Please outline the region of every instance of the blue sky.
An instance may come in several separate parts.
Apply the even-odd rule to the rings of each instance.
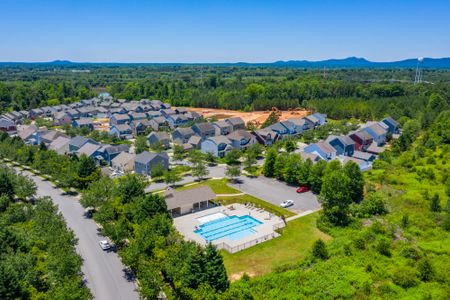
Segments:
[[[236,62],[240,61],[257,62],[297,59],[317,60],[353,56],[363,57],[377,61],[387,61],[418,57],[450,57],[450,1],[382,0],[373,1],[319,0],[302,1],[242,0],[191,1],[151,0],[102,1],[98,0],[0,0],[0,61],[46,61],[61,59],[84,62]]]

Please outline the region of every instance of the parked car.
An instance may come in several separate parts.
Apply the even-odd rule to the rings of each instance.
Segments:
[[[280,203],[280,205],[281,207],[286,208],[290,206],[294,205],[294,201],[292,200],[286,200]]]
[[[99,242],[100,246],[102,249],[103,250],[107,250],[111,249],[111,246],[107,240],[103,240]]]
[[[305,186],[301,186],[295,191],[298,193],[304,193],[309,191],[309,188]]]

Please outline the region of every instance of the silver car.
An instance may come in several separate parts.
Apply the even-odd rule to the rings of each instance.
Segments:
[[[291,206],[294,205],[294,201],[292,200],[286,200],[280,203],[280,205],[281,207],[286,208]]]
[[[111,249],[111,246],[107,240],[103,240],[99,242],[100,246],[102,249],[103,250],[107,250]]]

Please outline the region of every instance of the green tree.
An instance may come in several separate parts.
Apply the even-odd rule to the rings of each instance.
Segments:
[[[0,168],[0,196],[5,194],[8,198],[12,199],[12,198],[14,194],[14,186],[13,182],[12,173],[10,172],[5,168]]]
[[[349,206],[352,201],[349,189],[349,178],[344,173],[335,170],[330,172],[323,177],[323,182],[319,199],[322,204],[324,214],[331,223],[335,225],[347,225],[349,221]]]
[[[117,188],[117,194],[120,198],[122,203],[129,203],[133,198],[141,196],[145,194],[144,188],[145,190],[146,183],[143,177],[135,174],[127,174],[119,178]]]
[[[285,145],[284,145],[287,152],[292,152],[296,150],[296,144],[293,140],[289,139],[285,142]]]
[[[199,178],[197,179],[200,180],[209,174],[209,170],[207,169],[206,164],[202,161],[198,161],[192,168],[192,172],[191,170],[192,176]]]
[[[239,161],[239,160],[241,156],[242,152],[237,149],[233,148],[232,150],[228,152],[225,156],[225,161],[227,165],[233,165],[241,163]]]
[[[269,148],[266,152],[266,158],[263,167],[263,172],[264,176],[269,177],[273,177],[275,172],[275,164],[278,154],[275,148],[271,147],[273,148]]]
[[[90,183],[96,180],[100,177],[100,172],[95,163],[93,159],[90,158],[83,154],[80,158],[78,163],[76,167],[75,182],[77,187],[83,189],[87,188]]]
[[[328,251],[326,245],[322,239],[317,239],[313,245],[313,247],[312,252],[313,256],[319,259],[325,260],[329,258]]]
[[[135,153],[138,154],[142,153],[143,152],[148,150],[149,148],[147,144],[147,137],[145,136],[137,136],[135,142]]]
[[[175,185],[175,183],[181,181],[182,178],[181,177],[176,171],[172,170],[168,170],[164,172],[164,182],[168,184],[169,185]]]
[[[154,166],[153,165],[150,171],[150,175],[153,180],[158,180],[158,179],[163,177],[164,176],[164,172],[166,171],[165,167],[161,164],[158,164]]]
[[[265,128],[278,122],[279,120],[279,116],[276,111],[272,111],[264,122],[262,123],[261,128]]]
[[[183,146],[175,144],[173,148],[174,152],[173,153],[173,158],[175,161],[179,161],[183,160],[186,154],[186,152]]]
[[[311,191],[317,194],[320,193],[322,185],[322,178],[327,164],[324,160],[319,160],[319,161],[312,165],[311,170],[309,174],[308,183],[311,189]]]
[[[430,201],[430,211],[435,212],[439,212],[441,210],[440,199],[439,194],[435,193],[432,197]]]
[[[228,165],[224,174],[232,180],[236,180],[234,179],[238,177],[241,175],[241,167],[236,165]]]
[[[349,188],[350,196],[353,202],[358,203],[363,199],[364,189],[364,180],[363,175],[359,167],[355,162],[351,161],[350,161],[344,166],[343,170],[350,180],[349,183]]]
[[[206,266],[205,264],[206,277],[210,286],[219,291],[223,291],[227,289],[229,285],[229,282],[227,276],[226,270],[224,266],[222,257],[215,247],[210,242],[206,247],[205,252],[205,256]]]
[[[97,181],[92,183],[89,188],[84,191],[80,200],[81,205],[84,207],[94,207],[94,208],[98,207],[106,201],[112,197],[113,191],[112,186],[114,186],[112,180],[108,177],[102,177]]]

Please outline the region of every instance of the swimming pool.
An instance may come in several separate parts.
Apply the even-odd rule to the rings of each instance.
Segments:
[[[197,235],[198,234],[207,241],[209,242],[225,237],[229,238],[231,240],[238,240],[245,237],[257,232],[251,228],[263,223],[250,216],[246,215],[243,216],[227,216],[207,222],[198,226],[198,229],[194,231]]]

